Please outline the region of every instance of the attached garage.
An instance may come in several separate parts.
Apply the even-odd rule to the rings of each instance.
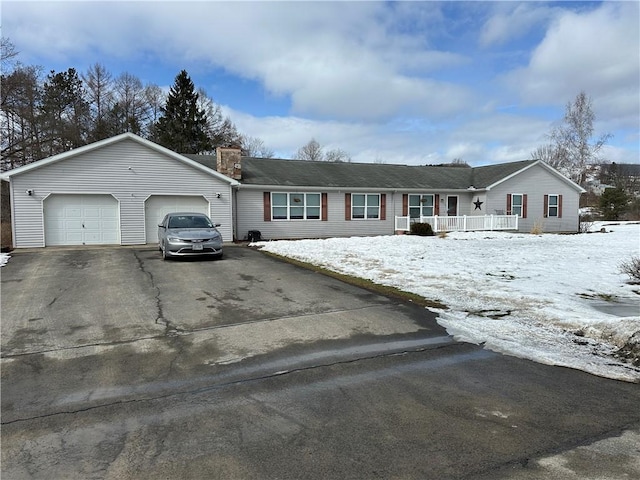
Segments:
[[[45,246],[68,245],[83,245],[120,244],[118,202],[112,195],[88,194],[53,194],[44,199],[44,218]]]
[[[222,226],[219,229],[224,241],[233,241],[233,216],[232,209],[233,189],[239,182],[218,172],[215,168],[205,165],[130,133],[125,133],[2,173],[0,178],[9,183],[13,240],[13,247],[22,248],[67,245],[140,245],[157,242],[157,225],[166,213],[173,211],[193,211],[205,213]]]
[[[153,195],[146,200],[145,207],[146,243],[154,243],[158,241],[157,231],[158,225],[167,213],[174,212],[194,212],[203,213],[209,216],[209,203],[203,196]]]

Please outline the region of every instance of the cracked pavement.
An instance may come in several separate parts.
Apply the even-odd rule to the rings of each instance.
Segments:
[[[587,452],[598,452],[599,475],[606,471],[607,459],[618,477],[640,473],[637,463],[640,392],[637,385],[607,380],[576,371],[536,364],[453,341],[427,311],[270,258],[248,248],[229,246],[223,260],[162,261],[154,248],[58,248],[16,252],[2,273],[2,475],[6,478],[313,478],[512,478],[532,478],[550,465],[563,474],[578,472]],[[619,436],[628,450],[607,455],[598,442]],[[556,456],[569,451],[577,452],[566,465]]]

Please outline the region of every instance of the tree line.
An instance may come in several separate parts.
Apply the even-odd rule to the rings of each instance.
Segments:
[[[74,67],[58,72],[52,70],[45,75],[41,66],[24,65],[14,60],[18,53],[8,39],[2,38],[1,58],[2,66],[0,101],[1,112],[0,140],[1,170],[14,168],[125,132],[130,132],[155,142],[180,153],[212,154],[217,146],[239,146],[249,156],[272,157],[273,153],[260,139],[240,133],[230,118],[223,115],[220,107],[201,89],[196,89],[187,72],[183,70],[176,76],[175,82],[167,95],[158,85],[151,83],[144,85],[138,77],[127,72],[114,76],[103,65],[96,63],[80,74]]]
[[[275,154],[261,139],[241,133],[229,117],[222,114],[221,107],[212,100],[203,89],[197,89],[185,70],[179,72],[169,92],[164,92],[158,85],[151,83],[145,84],[133,74],[125,72],[115,76],[99,63],[90,66],[86,72],[78,72],[74,67],[58,72],[52,70],[45,74],[42,66],[24,65],[14,59],[19,55],[13,44],[3,36],[1,45],[2,83],[0,113],[0,170],[5,171],[128,131],[180,153],[212,154],[218,146],[236,146],[242,149],[243,155],[271,159]],[[341,162],[351,162],[349,154],[340,148],[326,151],[314,138],[293,154],[296,159]]]

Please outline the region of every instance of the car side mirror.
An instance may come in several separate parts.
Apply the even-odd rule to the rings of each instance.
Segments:
[[[220,223],[216,223],[215,222],[214,227],[218,227],[222,225]]]
[[[165,228],[164,225],[160,224],[158,224],[158,227],[163,228]]]

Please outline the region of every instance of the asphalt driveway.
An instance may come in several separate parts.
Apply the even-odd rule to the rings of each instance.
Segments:
[[[76,401],[84,404],[88,395],[95,404],[124,393],[122,386],[137,385],[127,393],[136,396],[144,389],[173,388],[170,383],[158,388],[157,380],[183,379],[187,375],[197,383],[220,367],[286,348],[301,347],[323,341],[359,341],[363,338],[384,337],[387,341],[400,334],[405,339],[418,338],[418,344],[435,337],[437,342],[453,343],[425,309],[402,304],[322,275],[274,260],[252,249],[234,246],[226,248],[223,260],[199,259],[164,261],[154,248],[122,248],[48,249],[20,252],[2,269],[2,339],[3,378],[12,377],[34,393],[24,400],[22,388],[4,389],[2,399],[4,420],[14,415],[12,407],[20,401],[22,414],[56,410],[62,404],[71,409]],[[36,371],[38,381],[31,383],[29,372]]]
[[[431,479],[634,478],[640,471],[637,458],[640,425],[639,386],[492,353],[474,345],[454,342],[423,307],[397,301],[268,257],[245,247],[228,247],[223,261],[163,261],[154,248],[47,249],[16,252],[2,271],[2,372],[2,476],[10,479],[68,478],[147,479],[396,478]]]

